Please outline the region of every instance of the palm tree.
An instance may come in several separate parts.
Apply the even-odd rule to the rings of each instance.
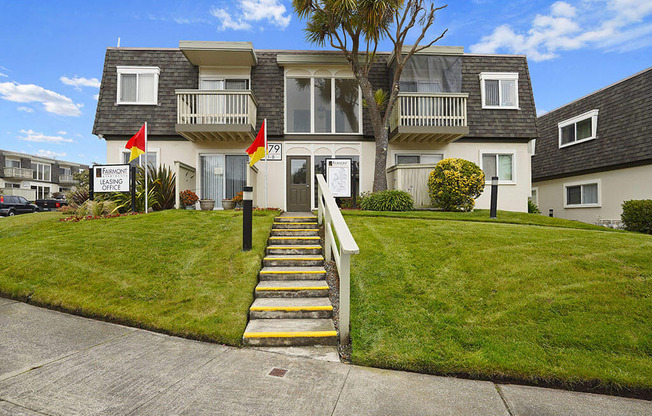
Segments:
[[[447,30],[430,42],[420,45],[434,21],[436,12],[447,6],[436,7],[431,3],[426,4],[424,0],[293,0],[293,8],[300,18],[307,18],[306,37],[309,42],[321,46],[329,45],[342,52],[348,62],[361,89],[373,129],[376,145],[376,154],[373,191],[387,190],[386,164],[388,145],[388,132],[391,113],[398,97],[400,77],[406,62],[414,54],[430,46],[443,37]],[[394,45],[395,66],[390,93],[375,89],[369,79],[369,73],[375,61],[378,42],[388,37]],[[403,46],[407,35],[415,26],[421,29],[415,43],[405,52]]]

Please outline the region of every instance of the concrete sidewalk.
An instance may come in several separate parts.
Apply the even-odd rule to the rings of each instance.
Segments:
[[[546,389],[373,369],[246,349],[240,349],[193,341],[78,317],[0,298],[0,415],[220,415],[499,415],[504,416],[537,415],[652,415],[652,402],[623,398]],[[282,378],[268,375],[273,368],[288,370]]]

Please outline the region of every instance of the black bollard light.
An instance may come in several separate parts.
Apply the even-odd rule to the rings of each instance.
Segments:
[[[553,217],[554,216],[554,212],[553,209],[549,209],[549,217]]]
[[[493,178],[492,176],[491,187],[491,198],[490,215],[490,219],[496,219],[497,217],[497,203],[498,181],[498,177],[494,176]]]
[[[247,251],[251,250],[252,246],[252,222],[253,200],[253,187],[249,186],[245,186],[243,190],[243,251]]]

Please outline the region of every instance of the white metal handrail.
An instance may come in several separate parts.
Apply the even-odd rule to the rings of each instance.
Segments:
[[[256,124],[257,102],[252,92],[248,90],[176,90],[177,102],[177,124]]]
[[[339,277],[340,304],[339,309],[339,321],[340,343],[345,344],[349,343],[350,329],[350,274],[351,254],[359,254],[359,249],[322,174],[317,174],[318,188],[318,223],[324,225],[325,235],[325,258],[329,261],[334,258]],[[335,235],[338,237],[336,242]]]
[[[391,130],[398,126],[405,127],[467,127],[467,102],[468,94],[464,93],[400,93],[392,114],[391,121]]]

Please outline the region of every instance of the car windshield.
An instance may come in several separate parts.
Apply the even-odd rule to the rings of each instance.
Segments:
[[[23,203],[24,204],[29,202],[23,197],[19,197],[17,198],[19,203]]]

